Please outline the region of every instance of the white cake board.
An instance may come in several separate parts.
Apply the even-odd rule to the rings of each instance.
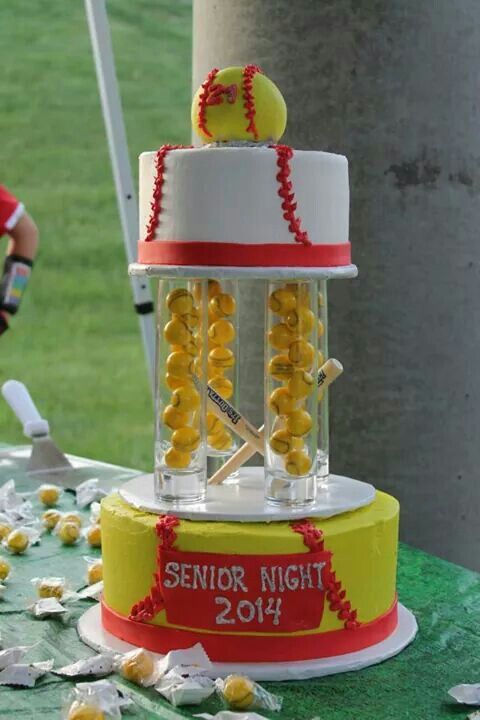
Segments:
[[[137,509],[157,514],[173,514],[180,518],[203,521],[270,522],[297,519],[308,517],[329,517],[368,505],[375,499],[375,489],[373,485],[350,478],[331,474],[326,485],[319,488],[316,502],[312,505],[299,507],[279,506],[266,502],[264,498],[264,467],[245,467],[240,470],[237,482],[208,486],[207,498],[203,503],[177,504],[159,501],[155,498],[153,475],[144,475],[133,478],[121,486],[118,493],[128,504]]]
[[[416,620],[412,612],[399,603],[398,608],[398,627],[389,638],[367,649],[330,658],[304,661],[269,663],[213,663],[210,674],[211,678],[224,677],[231,673],[244,674],[257,681],[268,681],[301,680],[358,670],[377,664],[398,654],[415,638],[418,628]],[[86,611],[79,620],[77,628],[80,639],[88,646],[99,652],[111,652],[126,653],[136,647],[117,638],[104,630],[101,621],[101,609],[99,603]],[[163,655],[152,653],[156,658],[161,659]]]
[[[263,267],[221,266],[179,266],[133,263],[129,264],[129,276],[138,276],[176,278],[200,278],[204,277],[215,278],[249,279],[294,280],[333,279],[355,278],[358,274],[358,268],[353,264],[336,267]]]

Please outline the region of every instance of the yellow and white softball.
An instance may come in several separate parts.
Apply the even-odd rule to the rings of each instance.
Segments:
[[[212,314],[212,317],[217,318],[229,316],[233,315],[236,310],[236,301],[233,295],[226,293],[220,293],[209,300],[209,310]]]
[[[189,424],[189,412],[182,411],[172,405],[167,405],[164,410],[162,415],[162,419],[165,424],[170,428],[174,430],[179,428],[184,427]]]
[[[225,700],[233,710],[247,710],[252,706],[255,700],[255,687],[253,682],[247,677],[238,675],[229,675],[224,682],[222,692]]]
[[[212,368],[230,368],[234,366],[235,362],[234,354],[230,348],[220,347],[214,347],[209,353],[208,357],[208,361]]]
[[[287,355],[279,354],[271,358],[268,367],[269,374],[274,378],[280,381],[287,381],[291,378],[295,371],[294,367],[290,361]]]
[[[229,431],[225,428],[223,428],[222,432],[218,434],[212,435],[207,436],[207,440],[209,445],[213,448],[221,451],[228,450],[232,446],[233,440],[231,435]]]
[[[190,412],[196,410],[200,407],[200,396],[195,387],[191,386],[178,387],[172,394],[171,399],[171,405],[178,410],[184,412]]]
[[[173,345],[177,345],[182,346],[187,344],[191,339],[191,333],[186,323],[179,316],[175,315],[169,322],[167,322],[164,328],[164,336],[167,342]]]
[[[167,356],[166,365],[167,373],[175,377],[184,378],[192,374],[193,370],[193,357],[184,351],[174,351]]]
[[[185,288],[179,288],[171,291],[166,298],[166,302],[168,309],[172,314],[183,315],[191,312],[194,306],[194,299],[191,293]]]
[[[296,406],[296,400],[289,393],[285,387],[281,387],[275,389],[271,394],[269,398],[269,407],[278,415],[285,415],[295,410]]]
[[[306,411],[302,409],[297,409],[287,415],[286,422],[286,430],[292,435],[299,437],[305,436],[311,431],[313,423],[311,415]]]
[[[294,332],[305,335],[309,334],[313,330],[315,323],[315,315],[310,309],[301,306],[288,313],[286,320],[287,326]]]
[[[274,452],[281,455],[285,455],[293,450],[301,450],[304,445],[302,438],[293,436],[285,429],[281,429],[274,432],[271,436],[269,442],[270,446]]]
[[[177,450],[185,452],[193,452],[199,447],[200,441],[200,434],[198,430],[192,427],[185,426],[177,429],[172,433],[171,440],[173,447]]]
[[[297,399],[304,398],[311,394],[313,392],[315,384],[313,376],[308,372],[302,369],[295,369],[287,383],[287,389],[291,396]]]
[[[211,340],[219,345],[225,345],[231,343],[235,337],[235,329],[232,323],[225,318],[220,318],[211,324],[208,330],[208,336]]]
[[[292,450],[286,455],[285,462],[285,468],[290,475],[301,476],[307,474],[311,468],[312,464],[310,457],[300,450]]]
[[[224,429],[224,425],[220,420],[215,414],[211,412],[207,412],[206,423],[207,430],[207,434],[209,438],[222,433]]]
[[[315,354],[315,350],[312,344],[307,342],[306,340],[302,338],[294,341],[290,346],[288,356],[290,360],[295,367],[309,369],[311,368],[314,362]]]
[[[231,398],[233,394],[234,389],[233,384],[228,378],[223,377],[219,375],[214,375],[209,381],[209,386],[223,398],[227,400]]]
[[[273,326],[268,333],[268,339],[271,346],[278,350],[287,350],[296,339],[296,334],[284,323],[280,323]]]
[[[191,461],[191,456],[189,452],[180,451],[173,447],[171,447],[165,452],[164,458],[165,464],[169,467],[177,469],[184,469],[188,467]]]
[[[296,298],[294,293],[287,289],[278,289],[271,293],[269,299],[268,304],[271,311],[282,316],[288,315],[296,306]]]

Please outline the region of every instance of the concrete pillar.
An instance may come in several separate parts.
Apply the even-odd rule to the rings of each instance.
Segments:
[[[289,106],[289,123],[285,141],[298,148],[323,149],[348,155],[351,177],[351,236],[354,260],[360,268],[359,280],[330,283],[330,351],[344,362],[346,374],[331,393],[332,469],[366,480],[396,495],[402,503],[401,535],[405,541],[480,570],[480,289],[480,71],[480,3],[476,0],[389,0],[196,0],[194,10],[194,82],[195,88],[211,67],[255,62],[280,86]],[[260,378],[261,361],[254,368]],[[252,363],[259,360],[255,349]]]

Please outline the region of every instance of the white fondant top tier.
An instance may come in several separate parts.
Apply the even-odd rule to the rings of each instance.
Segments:
[[[276,152],[272,147],[210,147],[172,150],[165,157],[161,205],[155,240],[243,244],[251,245],[274,244],[295,245],[295,240],[283,215]],[[349,198],[348,161],[344,156],[323,152],[295,151],[290,161],[292,189],[297,205],[295,213],[313,246],[346,244],[349,239]],[[140,240],[144,240],[151,211],[155,173],[155,152],[145,152],[140,157]]]

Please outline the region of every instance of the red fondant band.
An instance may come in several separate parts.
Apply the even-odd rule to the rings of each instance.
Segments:
[[[351,630],[344,629],[331,631],[320,634],[288,636],[258,636],[222,633],[212,634],[147,624],[130,620],[110,609],[102,600],[102,620],[104,628],[113,635],[131,644],[164,654],[171,650],[189,647],[198,642],[202,644],[211,660],[217,662],[266,662],[297,661],[341,655],[361,650],[378,643],[390,636],[397,627],[397,600],[386,613],[373,621]]]
[[[201,241],[140,241],[138,245],[138,263],[161,265],[199,266],[266,267],[333,267],[349,265],[351,261],[351,243],[306,246],[298,244],[268,244],[254,245],[248,244],[216,243]]]

